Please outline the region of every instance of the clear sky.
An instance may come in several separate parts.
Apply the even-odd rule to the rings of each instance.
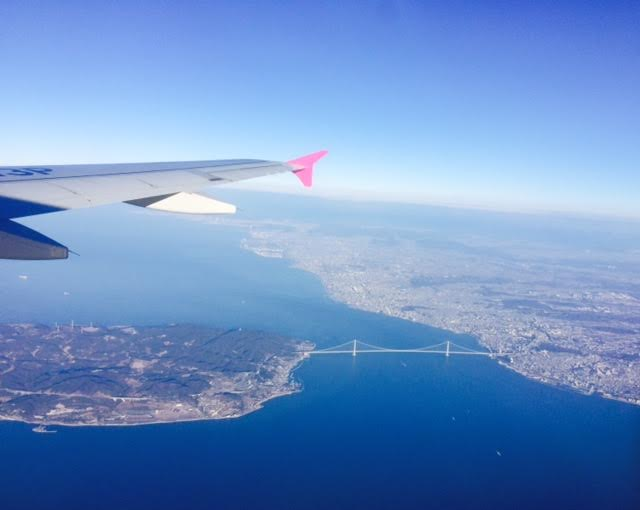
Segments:
[[[523,209],[544,209],[640,215],[640,2],[613,1],[457,2],[397,1],[327,2],[63,1],[0,1],[0,164],[36,164],[234,158],[290,159],[325,147],[331,154],[319,168],[314,193]],[[263,186],[297,190],[295,179],[285,176],[266,180]]]

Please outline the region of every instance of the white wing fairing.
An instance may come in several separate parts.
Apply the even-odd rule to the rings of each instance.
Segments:
[[[127,201],[128,204],[155,210],[170,212],[192,214],[233,214],[237,211],[235,206],[212,198],[207,196],[195,193],[180,192],[179,193],[130,201]]]
[[[56,165],[50,166],[0,167],[0,258],[25,259],[52,259],[69,257],[67,248],[53,240],[10,220],[16,218],[70,209],[95,206],[121,202],[156,210],[193,214],[235,214],[234,206],[194,192],[209,186],[244,180],[284,172],[293,172],[306,187],[311,185],[314,164],[328,152],[322,151],[287,162],[256,160],[228,160],[92,165]]]

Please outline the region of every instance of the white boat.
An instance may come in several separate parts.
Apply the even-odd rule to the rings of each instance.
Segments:
[[[52,434],[50,433],[55,433],[58,431],[47,429],[48,428],[44,425],[38,425],[32,429],[33,432],[38,433],[47,433]]]

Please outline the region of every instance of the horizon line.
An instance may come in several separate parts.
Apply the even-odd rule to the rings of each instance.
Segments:
[[[640,222],[640,213],[627,213],[616,211],[592,210],[587,211],[574,208],[562,209],[550,207],[512,207],[508,205],[498,205],[440,200],[426,197],[422,198],[410,197],[407,193],[395,192],[385,196],[380,192],[344,188],[322,191],[303,189],[285,186],[259,186],[255,183],[231,183],[223,188],[236,190],[263,193],[281,194],[338,201],[352,202],[408,205],[500,213],[502,214],[541,215],[560,216],[572,218],[593,219],[628,222]],[[215,193],[213,189],[208,191]]]

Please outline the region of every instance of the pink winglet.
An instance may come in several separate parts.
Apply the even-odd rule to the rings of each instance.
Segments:
[[[329,151],[323,150],[294,160],[288,161],[288,164],[294,168],[293,172],[300,180],[305,187],[312,187],[314,164],[320,159],[326,155]]]

